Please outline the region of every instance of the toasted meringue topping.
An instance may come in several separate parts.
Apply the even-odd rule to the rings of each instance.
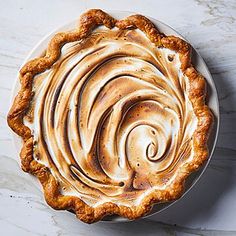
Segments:
[[[33,87],[35,95],[26,122],[30,125],[34,135],[34,158],[49,168],[61,186],[61,192],[65,195],[79,196],[83,201],[92,206],[108,202],[130,206],[137,205],[147,192],[157,189],[161,189],[170,184],[180,166],[189,161],[193,156],[193,144],[192,137],[197,125],[197,119],[194,113],[192,105],[188,98],[188,78],[181,72],[179,54],[166,48],[156,48],[140,30],[108,30],[100,26],[90,37],[80,42],[68,43],[63,47],[61,57],[50,69],[35,77]]]

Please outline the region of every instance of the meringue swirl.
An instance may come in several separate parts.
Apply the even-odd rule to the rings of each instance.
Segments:
[[[188,78],[181,72],[179,56],[177,52],[164,48],[156,48],[140,30],[120,30],[116,28],[108,30],[104,27],[99,27],[85,40],[66,44],[63,48],[60,59],[48,70],[34,78],[33,88],[34,94],[30,110],[27,115],[25,122],[30,122],[34,137],[34,158],[49,168],[60,185],[62,194],[78,196],[86,203],[93,206],[105,202],[112,202],[129,206],[136,205],[149,190],[165,188],[171,181],[179,167],[190,160],[194,154],[192,137],[197,125],[197,118],[194,113],[192,105],[188,98]]]

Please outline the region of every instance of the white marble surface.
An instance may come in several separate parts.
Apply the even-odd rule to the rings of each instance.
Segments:
[[[31,0],[0,0],[0,116],[0,235],[83,235],[184,235],[236,235],[236,115],[236,0],[230,0],[181,0],[177,1],[173,0],[158,1],[152,0],[121,0],[117,1],[105,0],[53,0],[49,1]],[[197,185],[182,199],[178,203],[167,210],[148,219],[127,223],[99,223],[92,225],[87,225],[80,222],[70,213],[53,211],[45,203],[38,183],[20,170],[12,141],[11,132],[6,125],[6,115],[8,111],[11,91],[16,78],[16,74],[23,60],[35,44],[46,34],[55,28],[77,17],[88,8],[101,8],[107,10],[127,10],[141,13],[158,19],[173,27],[191,42],[204,58],[212,74],[219,93],[220,103],[221,122],[219,138],[215,153],[208,168]]]

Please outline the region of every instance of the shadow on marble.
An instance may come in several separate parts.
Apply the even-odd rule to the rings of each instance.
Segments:
[[[209,230],[193,229],[182,227],[175,225],[171,225],[157,222],[153,222],[144,220],[140,220],[138,221],[126,223],[98,223],[92,226],[93,230],[94,229],[100,230],[105,228],[109,225],[109,232],[113,235],[128,235],[151,235],[149,236],[156,235],[169,236],[178,235],[185,236],[183,235],[190,236],[199,235],[210,236],[214,235],[215,236],[223,236],[221,235],[230,236],[235,236],[236,231],[213,230]]]
[[[220,236],[224,235],[227,236],[231,236],[236,235],[236,231],[213,230],[203,229],[192,229],[187,227],[183,227],[175,225],[167,224],[159,222],[148,221],[144,219],[130,222],[114,223],[109,222],[103,223],[105,222],[100,222],[90,225],[81,222],[77,222],[76,223],[77,219],[73,218],[73,220],[69,214],[64,214],[64,218],[60,217],[53,217],[54,222],[58,225],[60,225],[61,229],[68,229],[68,220],[70,223],[72,222],[70,229],[70,235],[77,235],[78,231],[83,235],[87,235],[85,232],[89,230],[100,235],[109,235],[116,236],[121,235],[125,236],[134,235],[148,235],[153,236],[151,235],[171,236],[175,235],[188,236],[200,235],[209,236]]]
[[[234,110],[227,111],[225,106],[234,108],[235,104],[233,97],[227,96],[227,91],[230,91],[230,86],[225,78],[225,74],[215,68],[213,69],[209,68],[217,87],[219,99],[227,97],[227,103],[226,103],[220,99],[220,109],[221,117],[219,137],[214,154],[207,169],[197,184],[193,187],[194,188],[175,204],[166,210],[149,218],[151,220],[181,225],[196,225],[196,221],[200,226],[204,222],[210,221],[209,219],[214,216],[218,204],[227,192],[230,191],[235,184],[236,164],[236,150],[233,148],[224,147],[225,139],[228,139],[228,142],[232,144],[233,141],[229,135],[222,136],[222,132],[231,127],[230,133],[236,133],[235,120],[234,118],[230,119],[230,115],[234,114]],[[214,64],[212,61],[210,64]]]

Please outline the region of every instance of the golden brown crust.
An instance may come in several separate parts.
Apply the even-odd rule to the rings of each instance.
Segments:
[[[204,78],[197,72],[191,64],[191,49],[190,45],[180,38],[173,36],[166,36],[158,31],[155,27],[152,22],[145,17],[140,15],[134,15],[122,20],[117,21],[103,11],[94,9],[89,11],[81,16],[80,25],[75,31],[56,34],[49,43],[46,54],[42,57],[34,59],[25,64],[20,71],[20,76],[21,88],[17,95],[9,112],[8,117],[8,123],[14,132],[21,136],[24,143],[20,154],[22,169],[36,176],[40,181],[43,187],[46,201],[52,207],[56,209],[65,209],[74,211],[79,219],[87,223],[91,223],[99,220],[106,215],[115,214],[131,219],[136,219],[145,215],[150,211],[154,203],[171,201],[181,196],[183,192],[185,180],[190,173],[197,170],[204,162],[208,156],[207,141],[213,121],[213,116],[209,108],[205,103],[206,85]],[[193,136],[194,150],[194,157],[192,161],[184,164],[178,171],[176,178],[169,187],[164,190],[156,190],[145,197],[140,205],[133,207],[128,207],[111,203],[105,203],[94,208],[89,206],[77,197],[60,195],[58,183],[48,168],[36,161],[33,157],[33,137],[29,128],[23,124],[23,118],[29,106],[33,96],[32,87],[34,76],[50,68],[56,62],[60,55],[62,46],[67,43],[80,40],[86,38],[94,28],[99,25],[104,25],[109,28],[117,27],[121,29],[134,28],[138,28],[144,32],[147,36],[156,46],[168,48],[179,53],[180,57],[182,71],[189,79],[190,84],[189,93],[189,98],[193,106],[194,111],[198,119],[198,124]]]

